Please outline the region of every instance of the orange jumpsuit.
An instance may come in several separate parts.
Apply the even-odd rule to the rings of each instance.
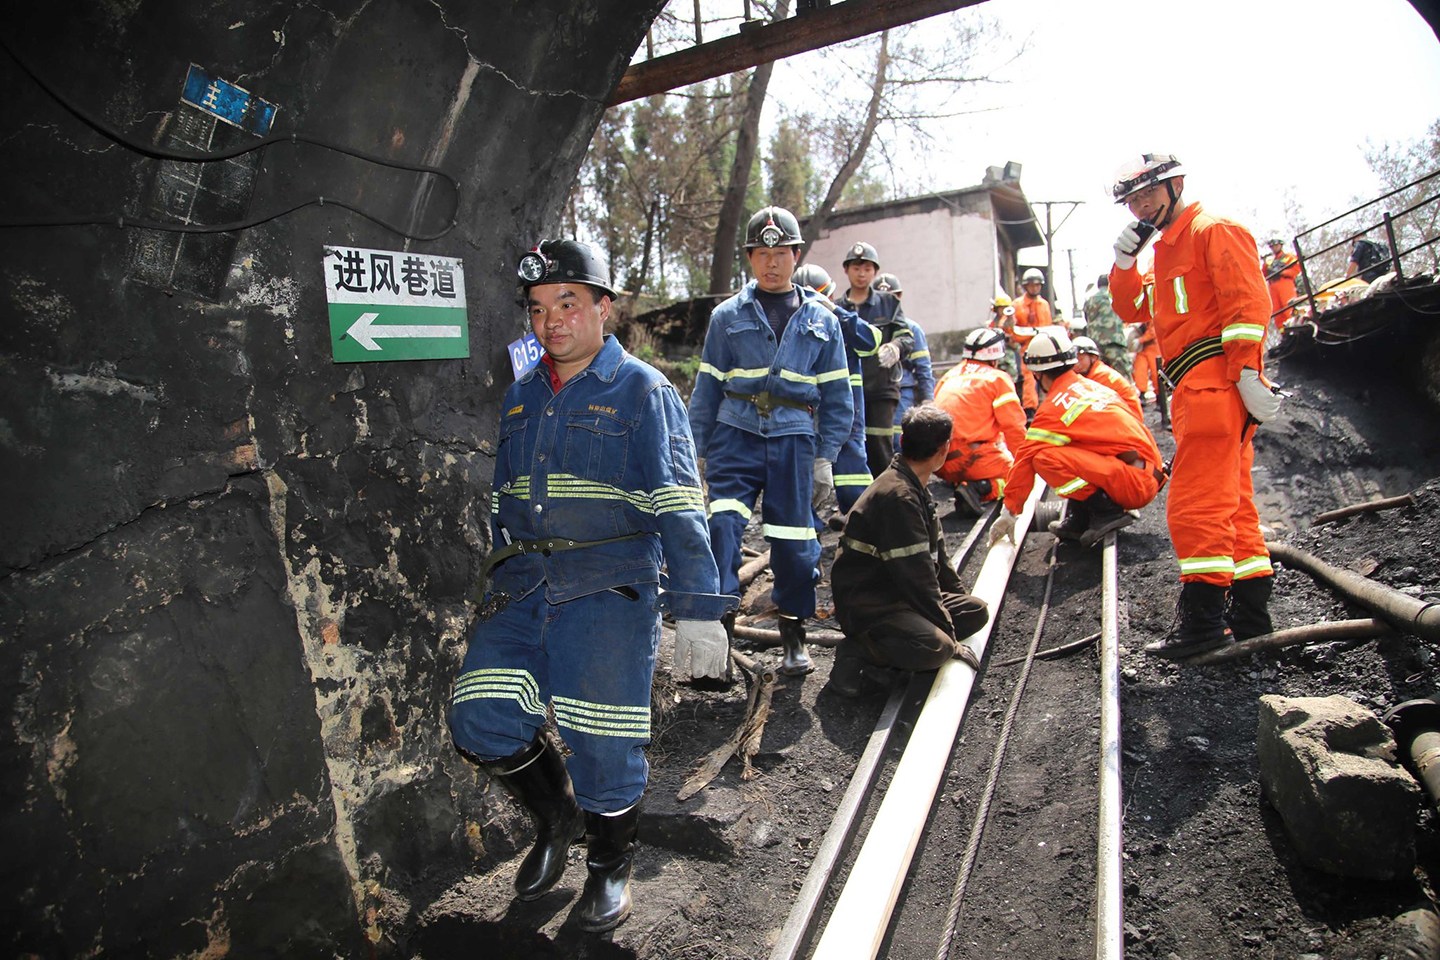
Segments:
[[[1132,373],[1136,389],[1140,393],[1158,393],[1159,388],[1158,377],[1160,354],[1153,321],[1154,312],[1153,297],[1154,278],[1153,271],[1147,271],[1141,279],[1141,293],[1134,298],[1119,298],[1112,293],[1112,306],[1125,324],[1140,323],[1141,327],[1138,349],[1132,360]]]
[[[1267,259],[1264,269],[1268,284],[1271,308],[1270,316],[1277,329],[1282,328],[1294,312],[1289,305],[1296,295],[1296,279],[1300,269],[1298,259],[1283,250],[1279,255]]]
[[[1143,422],[1143,412],[1138,391],[1123,374],[1096,358],[1093,362],[1088,372],[1081,376],[1107,386],[1120,396],[1130,410]]]
[[[1183,582],[1196,581],[1228,586],[1233,580],[1273,575],[1253,498],[1253,432],[1236,384],[1244,367],[1263,372],[1262,349],[1270,305],[1251,234],[1237,223],[1207,215],[1198,204],[1191,203],[1163,231],[1155,246],[1154,323],[1161,353],[1172,366],[1187,346],[1217,337],[1222,353],[1199,362],[1175,385],[1170,408],[1177,451],[1173,460],[1167,516]],[[1116,302],[1141,296],[1143,279],[1134,267],[1124,271],[1116,267],[1111,270],[1111,293]]]
[[[1006,477],[1013,461],[1013,451],[1019,448],[1025,433],[1025,416],[1010,375],[987,363],[966,359],[946,373],[937,386],[934,403],[951,416],[953,423],[950,451],[945,462],[935,473],[940,479],[953,485],[966,481],[992,480],[988,501],[999,499],[1004,495]]]
[[[1159,491],[1162,459],[1153,437],[1113,390],[1068,370],[1056,378],[1025,435],[1009,475],[1004,499],[1006,509],[1018,515],[1031,491],[1037,474],[1062,496],[1083,502],[1101,488],[1123,509],[1136,509],[1150,503]],[[1141,459],[1132,465],[1119,456],[1133,451]]]
[[[1013,323],[1006,326],[1006,333],[1010,340],[1017,345],[1020,356],[1021,392],[1022,405],[1025,410],[1034,410],[1038,405],[1038,393],[1033,373],[1025,366],[1023,359],[1024,350],[1039,328],[1053,323],[1051,308],[1047,300],[1042,297],[1025,294],[1011,302],[1015,312]]]

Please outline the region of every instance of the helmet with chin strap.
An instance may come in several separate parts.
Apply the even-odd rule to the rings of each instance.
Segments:
[[[1062,329],[1037,334],[1026,347],[1024,357],[1026,367],[1037,372],[1052,370],[1073,366],[1076,360],[1076,348]]]
[[[990,362],[997,361],[1004,356],[1005,335],[998,329],[982,327],[974,330],[966,336],[962,350],[962,355],[967,358]]]
[[[1179,159],[1174,154],[1148,153],[1127,161],[1118,168],[1111,192],[1116,204],[1123,204],[1133,195],[1157,183],[1185,176],[1185,171]],[[1173,185],[1171,189],[1173,199]]]
[[[1044,274],[1037,268],[1032,267],[1026,270],[1022,276],[1021,282],[1022,286],[1034,283],[1044,284]]]
[[[1091,354],[1099,357],[1101,352],[1097,343],[1091,338],[1087,336],[1080,336],[1073,338],[1072,343],[1077,354]]]

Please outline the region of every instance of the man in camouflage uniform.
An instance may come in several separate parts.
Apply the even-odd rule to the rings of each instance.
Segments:
[[[1131,373],[1130,361],[1123,323],[1114,310],[1109,290],[1109,276],[1102,275],[1097,281],[1095,292],[1086,299],[1083,310],[1087,325],[1085,332],[1099,346],[1104,362],[1128,377]]]

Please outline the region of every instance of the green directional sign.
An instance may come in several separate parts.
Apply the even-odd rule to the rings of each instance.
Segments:
[[[461,358],[469,357],[468,325],[462,260],[456,258],[392,251],[326,246],[324,264],[333,360],[338,363]]]

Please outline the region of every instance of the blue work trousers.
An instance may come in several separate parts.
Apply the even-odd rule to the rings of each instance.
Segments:
[[[580,808],[602,814],[625,810],[641,799],[650,769],[643,749],[650,739],[650,697],[661,623],[654,605],[658,589],[655,583],[638,583],[628,587],[639,595],[632,600],[610,589],[561,603],[548,602],[543,585],[475,626],[453,694],[449,721],[454,742],[463,750],[487,762],[513,755],[530,743],[547,719],[547,703],[553,705],[560,734],[573,753],[566,761]]]
[[[762,437],[722,423],[717,425],[707,450],[705,470],[709,493],[709,526],[712,548],[719,573],[721,594],[739,595],[738,571],[741,564],[743,536],[762,490],[762,531],[771,548],[770,566],[774,576],[773,601],[782,612],[803,618],[814,616],[816,605],[815,585],[820,551],[811,503],[816,445],[814,435]]]

